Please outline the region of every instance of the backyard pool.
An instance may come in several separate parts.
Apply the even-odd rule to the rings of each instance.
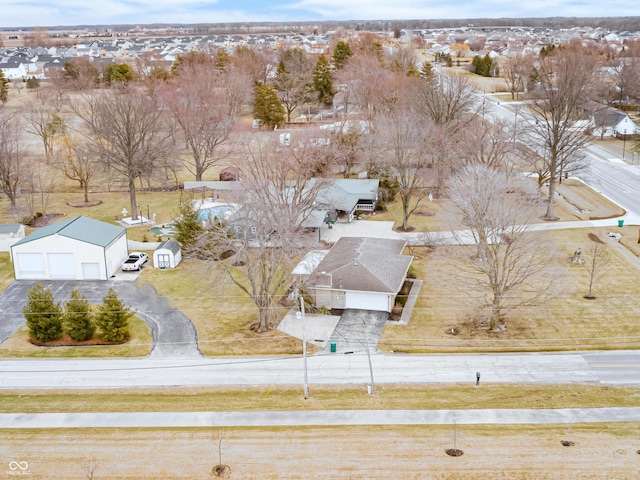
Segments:
[[[202,205],[199,209],[197,218],[201,221],[213,221],[217,218],[219,221],[228,220],[232,213],[235,209],[235,205],[225,204],[214,204],[209,206]]]

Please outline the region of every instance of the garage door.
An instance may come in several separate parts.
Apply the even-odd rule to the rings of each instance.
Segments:
[[[88,280],[93,280],[100,279],[100,269],[98,263],[82,263],[82,267],[83,279]]]
[[[19,278],[26,279],[43,279],[45,275],[44,261],[44,257],[42,253],[17,253],[18,268],[19,268],[18,274]]]
[[[386,294],[376,294],[364,292],[347,292],[346,297],[346,308],[371,310],[384,311],[388,311],[388,298]]]
[[[49,278],[54,279],[76,279],[74,257],[74,253],[50,253],[46,256],[48,257],[49,274]]]

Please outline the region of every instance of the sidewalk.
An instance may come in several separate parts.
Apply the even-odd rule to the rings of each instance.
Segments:
[[[612,408],[542,409],[489,409],[467,410],[326,410],[304,411],[255,411],[233,412],[129,412],[107,413],[54,413],[32,414],[0,414],[0,429],[83,428],[150,428],[233,427],[332,426],[357,425],[484,425],[597,423],[626,422],[640,422],[640,407]]]

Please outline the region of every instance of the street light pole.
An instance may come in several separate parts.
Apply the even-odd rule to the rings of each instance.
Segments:
[[[627,130],[626,127],[623,131],[623,154],[622,159],[624,162],[625,158],[626,142],[626,136]]]

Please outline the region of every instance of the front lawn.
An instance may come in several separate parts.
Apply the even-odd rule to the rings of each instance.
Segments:
[[[143,357],[150,354],[152,347],[152,335],[146,323],[135,315],[129,320],[130,338],[126,343],[119,345],[110,345],[71,347],[58,346],[54,347],[37,346],[30,343],[28,330],[26,326],[22,327],[4,342],[0,344],[0,357],[5,358],[77,358],[122,357]]]
[[[514,309],[508,313],[506,331],[499,334],[490,333],[473,328],[473,321],[480,312],[477,306],[483,302],[481,296],[460,286],[459,273],[452,274],[456,267],[452,249],[465,248],[470,250],[474,247],[445,246],[432,249],[424,247],[412,249],[416,257],[412,265],[424,283],[408,326],[386,325],[379,346],[385,351],[420,353],[466,351],[526,351],[640,348],[640,304],[637,300],[640,290],[640,261],[626,254],[624,245],[606,237],[609,228],[560,230],[548,232],[555,251],[556,262],[564,275],[564,280],[558,285],[556,298],[546,304]],[[586,265],[576,265],[569,262],[572,253],[581,246],[586,255],[588,240],[587,235],[591,232],[597,233],[607,243],[610,259],[606,275],[595,283],[593,292],[597,298],[589,301],[582,297],[588,293],[588,274]],[[450,334],[452,328],[458,331],[457,335]],[[638,264],[630,264],[634,259]]]

